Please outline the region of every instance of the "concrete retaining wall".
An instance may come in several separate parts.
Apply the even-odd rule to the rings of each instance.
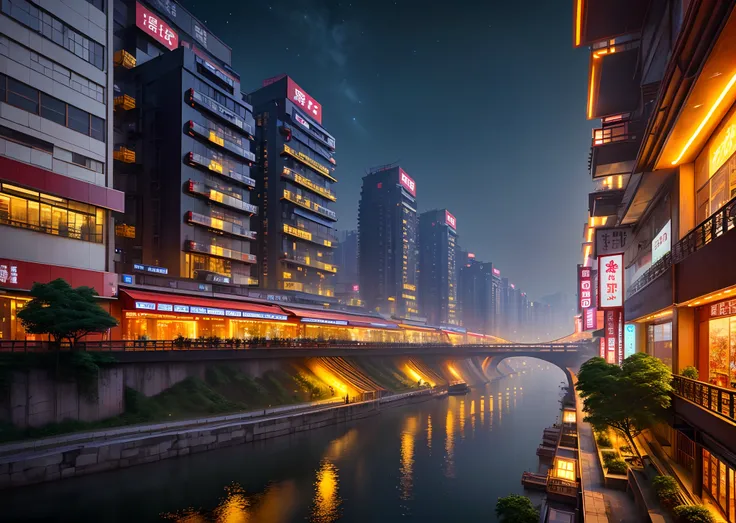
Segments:
[[[356,404],[336,406],[317,411],[289,414],[258,420],[249,420],[217,425],[211,428],[190,428],[155,434],[141,435],[109,441],[90,442],[80,445],[53,448],[46,451],[33,452],[0,458],[0,488],[7,488],[62,479],[137,465],[214,449],[310,430],[359,419],[378,414],[380,406],[378,400]],[[386,403],[393,407],[416,401],[423,401],[432,397],[427,390],[425,393],[413,393]]]
[[[92,398],[80,392],[77,383],[72,381],[60,381],[53,379],[51,372],[44,369],[32,369],[27,372],[14,372],[8,392],[0,402],[0,420],[8,421],[17,427],[40,426],[69,419],[85,421],[94,421],[111,417],[122,413],[124,409],[123,396],[123,385],[124,373],[123,368],[103,368],[98,379],[98,391],[97,398]]]
[[[203,380],[208,366],[219,365],[215,363],[203,363],[184,362],[178,363],[122,364],[103,368],[99,374],[97,398],[91,398],[81,392],[74,381],[60,381],[55,379],[52,371],[44,369],[31,369],[26,372],[14,372],[9,390],[5,397],[0,396],[0,421],[10,422],[18,428],[37,427],[66,420],[97,421],[119,415],[124,412],[124,387],[130,387],[148,396],[156,395],[192,375]],[[248,360],[227,363],[250,376],[259,377],[268,371],[282,368],[287,362],[276,360]]]

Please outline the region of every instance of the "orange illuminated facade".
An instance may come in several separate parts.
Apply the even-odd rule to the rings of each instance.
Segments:
[[[675,378],[674,426],[658,429],[664,453],[677,463],[698,497],[709,499],[729,522],[736,522],[732,475],[736,465],[736,433],[731,434],[736,382],[736,274],[733,263],[736,255],[736,19],[733,2],[713,3],[637,0],[642,17],[631,11],[629,2],[573,1],[574,46],[590,46],[586,115],[590,119],[601,118],[601,128],[594,131],[591,147],[590,172],[597,185],[589,200],[590,219],[583,234],[583,264],[590,262],[600,248],[594,230],[602,218],[606,227],[630,230],[630,241],[624,246],[625,327],[630,327],[632,349],[659,358],[677,375],[694,366],[697,379]],[[674,39],[665,45],[650,36],[664,30],[671,31]],[[721,426],[718,421],[725,416],[731,424]],[[702,53],[688,53],[694,47],[707,50]],[[694,75],[682,76],[681,71],[694,71]],[[691,408],[705,410],[696,415]]]

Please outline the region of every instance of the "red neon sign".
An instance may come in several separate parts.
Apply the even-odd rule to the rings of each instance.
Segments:
[[[169,26],[161,20],[159,16],[153,13],[144,7],[140,3],[136,3],[136,26],[162,44],[170,50],[177,48],[179,42],[177,33]]]
[[[456,217],[446,210],[445,213],[445,223],[450,226],[453,230],[456,230]]]
[[[400,183],[412,196],[416,197],[416,184],[414,180],[410,177],[408,175],[403,169],[399,168],[399,173]]]
[[[287,79],[287,98],[297,105],[320,124],[322,123],[322,106],[314,99],[310,96],[289,77]]]

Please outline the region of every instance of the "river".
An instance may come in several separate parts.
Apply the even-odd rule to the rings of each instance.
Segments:
[[[565,377],[561,370],[538,360],[516,358],[509,361],[518,372],[463,395],[384,410],[380,415],[345,425],[162,461],[157,463],[0,493],[1,521],[121,522],[134,523],[170,521],[185,523],[388,522],[397,521],[450,522],[495,521],[494,507],[498,497],[523,491],[519,481],[524,470],[537,470],[536,446],[540,443],[543,428],[555,422],[559,413],[560,386]]]

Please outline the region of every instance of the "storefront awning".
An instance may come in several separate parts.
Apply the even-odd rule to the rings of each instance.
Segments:
[[[193,314],[234,318],[273,320],[279,320],[283,321],[289,318],[280,307],[237,301],[205,298],[182,295],[149,292],[125,289],[120,292],[125,310],[133,310],[141,312],[155,312],[185,314]]]
[[[399,328],[397,324],[378,317],[352,315],[333,312],[306,309],[288,308],[284,307],[283,309],[299,318],[302,323],[309,324],[320,324],[344,326],[355,326],[368,328],[397,329]]]

